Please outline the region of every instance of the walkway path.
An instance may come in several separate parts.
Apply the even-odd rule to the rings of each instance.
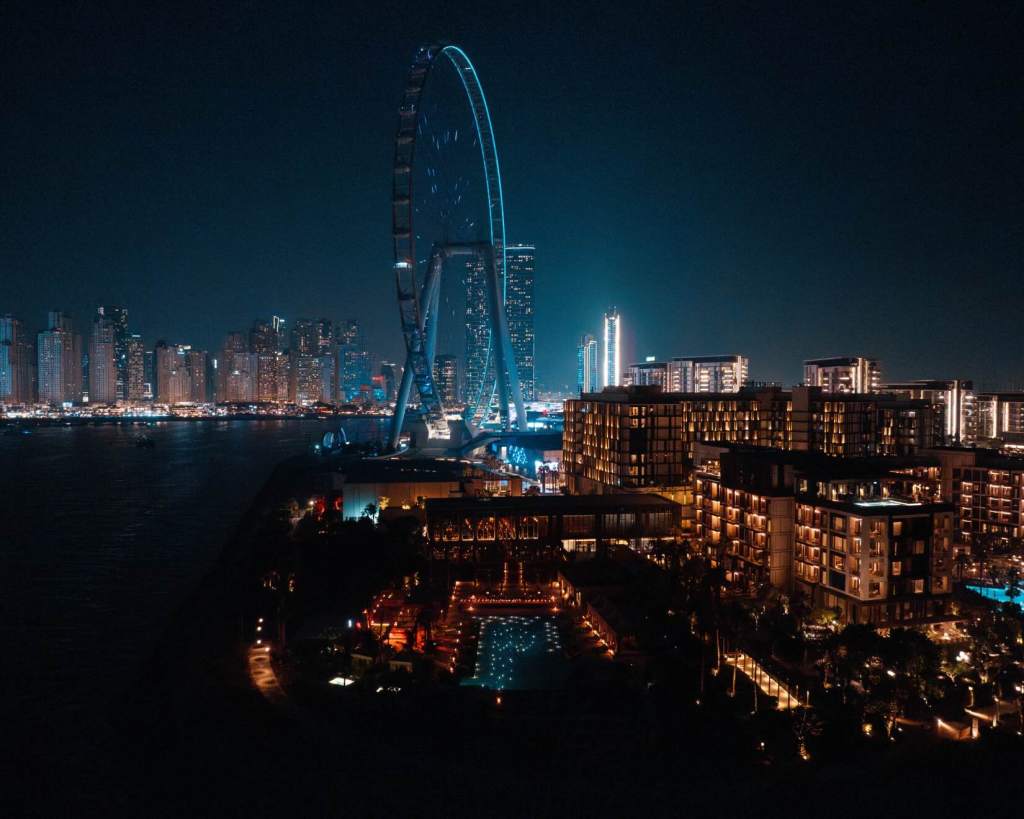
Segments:
[[[801,705],[798,698],[780,681],[771,675],[750,656],[741,652],[734,652],[723,655],[728,665],[732,665],[749,678],[767,695],[778,698],[778,709],[783,710],[795,708]]]

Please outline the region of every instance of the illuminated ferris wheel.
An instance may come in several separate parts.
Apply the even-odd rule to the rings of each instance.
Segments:
[[[505,229],[500,170],[488,107],[476,70],[464,51],[453,44],[435,44],[419,48],[409,72],[400,108],[394,155],[392,209],[395,272],[401,324],[408,355],[389,436],[392,448],[397,446],[414,386],[419,397],[419,412],[437,437],[444,437],[449,417],[458,404],[467,427],[475,432],[496,410],[502,429],[511,429],[513,405],[516,427],[525,428],[526,417],[505,311]],[[440,347],[443,352],[461,351],[464,367],[457,397],[449,384],[443,395],[434,379],[434,362]]]

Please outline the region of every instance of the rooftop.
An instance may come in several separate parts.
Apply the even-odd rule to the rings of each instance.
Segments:
[[[636,493],[618,493],[612,494],[578,495],[537,495],[529,496],[427,499],[425,503],[427,514],[490,510],[496,513],[547,514],[589,514],[640,511],[654,511],[679,512],[680,505],[659,495]]]
[[[432,482],[456,482],[470,475],[473,469],[473,465],[465,461],[433,459],[364,459],[343,468],[346,483],[401,483]]]

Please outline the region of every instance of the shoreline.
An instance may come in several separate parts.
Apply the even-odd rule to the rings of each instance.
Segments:
[[[182,416],[152,416],[40,418],[29,418],[0,416],[0,424],[6,424],[13,427],[54,428],[99,426],[137,426],[148,427],[168,423],[189,422],[187,423],[242,421],[327,421],[352,419],[357,420],[362,419],[376,421],[392,418],[392,414],[339,413],[324,415],[315,414],[293,415],[265,415],[250,413],[241,413],[223,416],[215,415],[194,417]]]

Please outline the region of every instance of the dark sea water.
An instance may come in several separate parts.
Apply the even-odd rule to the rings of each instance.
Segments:
[[[284,420],[171,422],[143,430],[157,442],[152,450],[134,446],[142,427],[112,425],[38,429],[30,436],[0,436],[0,689],[3,705],[32,728],[33,740],[59,741],[61,732],[84,731],[131,684],[175,610],[201,580],[277,463],[308,448],[337,422]],[[344,424],[351,440],[378,438],[380,422],[374,419],[347,419]]]

